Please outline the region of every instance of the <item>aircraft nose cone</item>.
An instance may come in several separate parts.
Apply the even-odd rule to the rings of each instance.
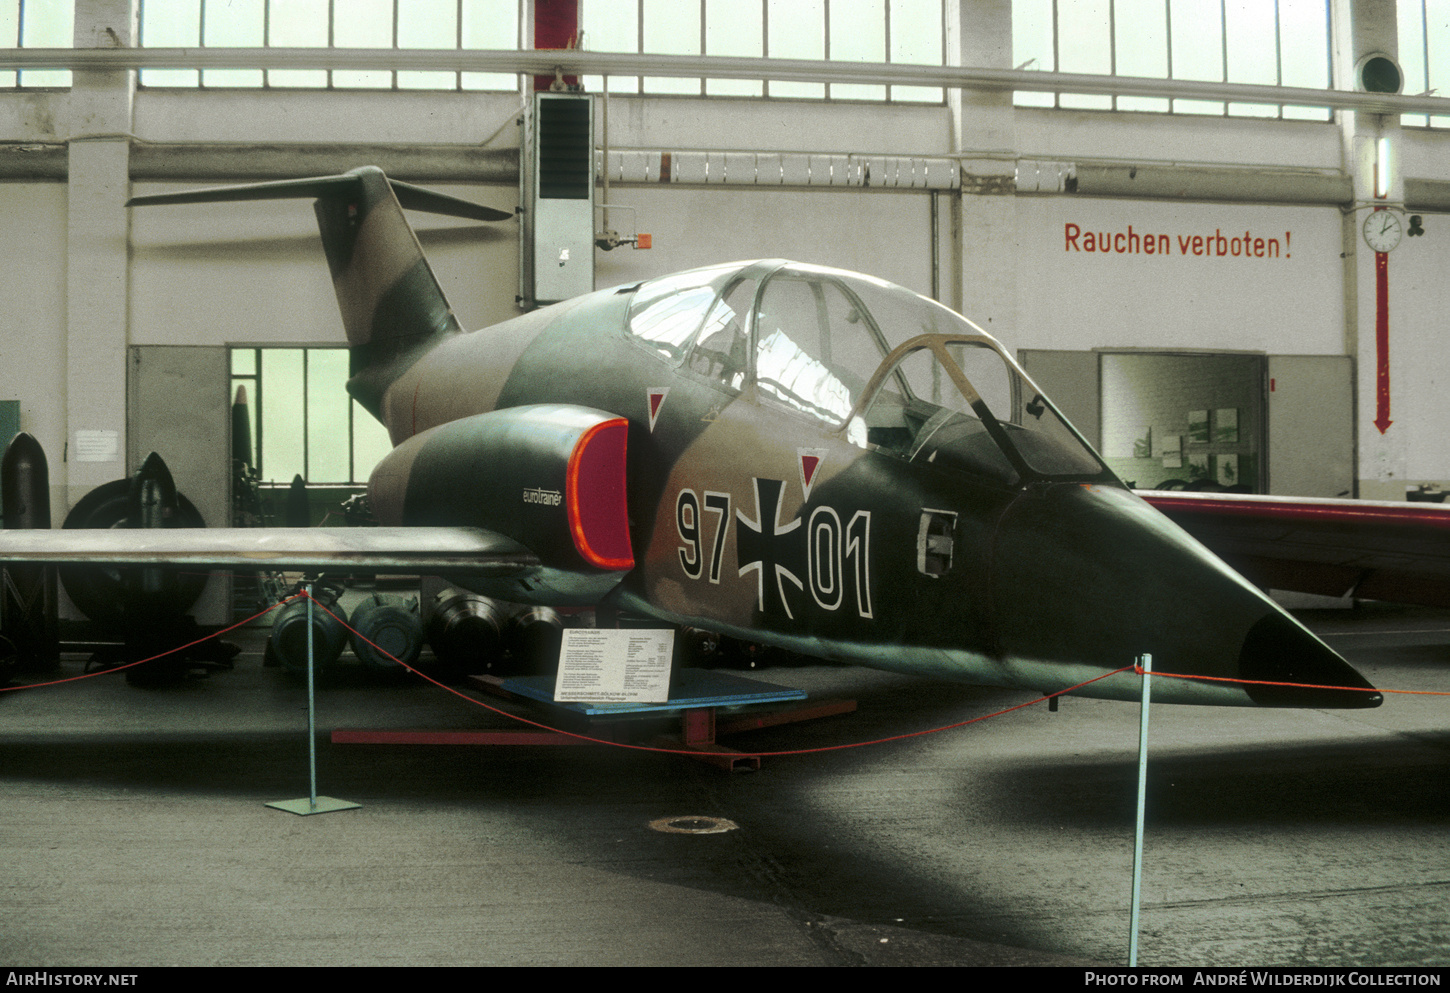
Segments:
[[[1245,638],[1239,656],[1239,672],[1245,682],[1245,690],[1254,702],[1266,706],[1345,708],[1367,708],[1380,705],[1383,698],[1338,655],[1288,617],[1281,614],[1267,614],[1252,626]],[[1359,687],[1355,689],[1340,689],[1334,687]]]
[[[1312,707],[1365,707],[1378,705],[1380,697],[1348,663],[1228,566],[1136,496],[1119,488],[1057,484],[1025,491],[998,524],[990,586],[999,652],[1029,673],[1063,665],[1086,678],[1131,664],[1141,654],[1152,654],[1154,672],[1209,678],[1154,678],[1154,698],[1170,702]],[[1131,699],[1139,692],[1138,679],[1129,673],[1094,684],[1083,693]],[[1274,686],[1267,683],[1308,684],[1303,686]]]

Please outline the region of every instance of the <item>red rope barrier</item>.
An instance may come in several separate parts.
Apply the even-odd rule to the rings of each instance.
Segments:
[[[254,615],[217,631],[177,647],[141,660],[80,675],[46,682],[0,687],[0,692],[33,689],[62,684],[112,674],[172,655],[199,644],[217,638],[258,619],[273,610],[303,594],[299,593],[271,605]]]
[[[446,685],[405,663],[359,633],[320,602],[312,598],[317,607],[336,619],[343,627],[405,669],[432,684],[468,702],[505,717],[547,731],[594,743],[642,751],[694,756],[698,753],[689,750],[640,745],[611,741],[560,729],[510,713]],[[774,757],[836,751],[916,737],[965,726],[1041,703],[1132,668],[1131,665],[1098,676],[1071,687],[995,712],[952,724],[868,741],[804,749],[768,752],[749,752],[753,756]]]
[[[611,741],[561,729],[511,713],[451,687],[402,661],[358,632],[320,601],[304,590],[284,599],[241,621],[203,637],[145,659],[93,673],[46,682],[0,688],[0,692],[47,687],[113,673],[171,655],[249,624],[284,604],[302,597],[311,599],[316,608],[330,615],[345,629],[412,674],[467,702],[509,719],[543,730],[593,743],[641,751],[669,754],[694,755],[692,751]],[[803,749],[750,753],[762,757],[814,754],[858,748],[932,734],[973,724],[1042,703],[1129,670],[1141,675],[1145,671],[1135,663],[1109,672],[1056,692],[991,713],[947,725],[860,742]],[[1396,690],[1266,681],[1160,672],[1151,675],[1173,678],[1306,688],[1358,690],[1368,692],[1431,695],[1450,695],[1446,691]]]
[[[1200,675],[1171,673],[1154,670],[1150,675],[1193,680],[1228,682],[1249,685],[1257,685],[1280,686],[1296,688],[1312,688],[1377,693],[1416,695],[1437,695],[1450,696],[1450,691],[1381,689],[1372,687],[1354,687],[1323,684],[1309,684],[1279,681],[1254,680],[1232,677],[1216,677]],[[1141,667],[1133,665],[1134,672],[1141,675],[1145,672]]]

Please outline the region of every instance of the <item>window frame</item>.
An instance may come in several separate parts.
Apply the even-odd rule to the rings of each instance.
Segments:
[[[1430,39],[1431,27],[1426,0],[1396,0],[1399,48],[1398,61],[1404,74],[1402,92],[1430,93],[1441,87],[1432,87],[1431,80],[1450,79],[1450,43],[1439,52],[1438,64],[1439,72],[1432,71],[1437,67]],[[1431,130],[1450,128],[1450,115],[1401,114],[1399,120],[1402,127]],[[1412,55],[1407,55],[1407,41],[1417,41]],[[1406,27],[1413,30],[1413,39],[1407,39]],[[1407,12],[1413,10],[1419,16],[1407,17]],[[1412,71],[1417,72],[1414,80],[1409,76]],[[1443,32],[1449,43],[1450,32]]]
[[[365,486],[376,462],[359,472],[358,459],[358,418],[376,423],[357,401],[339,387],[338,399],[346,398],[348,406],[346,448],[349,479],[312,479],[309,371],[309,355],[320,352],[347,352],[348,345],[234,345],[228,345],[229,404],[239,385],[247,386],[253,465],[263,486],[285,486],[292,480],[267,475],[266,460],[265,419],[267,387],[263,369],[263,354],[270,352],[301,352],[301,384],[300,399],[302,466],[301,474],[308,485]],[[240,353],[251,353],[251,372],[236,372],[236,356]],[[377,429],[386,433],[386,428],[379,424]]]
[[[389,82],[386,86],[339,85],[337,74],[360,71],[342,69],[172,70],[141,69],[137,74],[137,86],[148,90],[205,89],[364,92],[516,92],[521,85],[517,74],[476,72],[457,70],[402,70],[394,69],[362,70],[371,73],[387,73]],[[470,0],[454,0],[453,44],[449,50],[469,50],[473,48],[464,44],[466,12]],[[287,0],[260,0],[263,20],[261,49],[284,49],[290,46],[272,44],[272,6]],[[407,50],[399,44],[401,11],[406,0],[385,0],[391,7],[388,49]],[[260,72],[260,81],[255,84],[226,83],[207,83],[207,73]],[[207,9],[211,4],[223,4],[227,0],[195,0],[198,8],[198,22],[194,47],[209,47],[206,41]],[[523,50],[524,13],[532,7],[528,0],[515,0],[513,48]],[[327,7],[327,48],[345,49],[352,47],[336,44],[337,0],[325,0]],[[296,82],[277,82],[273,77],[278,73],[316,73],[326,81],[315,84]],[[137,47],[146,47],[146,0],[138,0],[137,21]],[[444,75],[453,77],[450,85],[410,85],[408,79]],[[177,82],[174,76],[162,76],[163,82],[147,81],[148,73],[189,73],[195,77],[195,82]],[[467,85],[494,76],[498,76],[497,85]]]
[[[871,103],[945,105],[947,89],[909,84],[806,83],[775,80],[776,92],[772,92],[772,80],[719,79],[712,77],[654,77],[638,75],[586,75],[582,77],[589,92],[604,92],[607,85],[609,94],[648,96],[652,98],[740,98],[838,103]],[[692,52],[664,51],[646,46],[645,0],[631,0],[635,29],[632,48],[591,49],[586,21],[588,5],[608,0],[580,0],[580,24],[586,50],[632,54],[687,55],[735,54],[711,52],[709,44],[709,0],[697,0],[698,35]],[[938,56],[935,61],[927,63],[903,61],[899,64],[947,65],[947,3],[952,0],[930,0],[937,5]],[[882,0],[883,32],[883,62],[892,63],[893,40],[892,35],[893,5],[904,0]],[[761,8],[761,57],[784,58],[770,50],[771,0],[758,0]],[[832,60],[830,0],[820,0],[820,25],[823,41],[822,61]],[[787,87],[820,86],[820,96],[808,95]],[[881,97],[868,97],[860,91],[875,86],[882,90]],[[760,83],[759,93],[740,92],[750,83]],[[663,80],[651,88],[649,80]],[[670,0],[680,5],[686,0]]]
[[[0,5],[14,12],[13,48],[23,49],[28,47],[57,48],[74,48],[74,0],[0,0]],[[0,88],[18,91],[65,90],[73,86],[73,72],[68,69],[12,69],[0,71]],[[27,21],[26,8],[43,11],[37,18],[59,16],[61,24],[70,24],[59,44],[48,38],[41,44],[28,44],[26,37]],[[32,29],[38,26],[32,22]]]
[[[1263,104],[1161,97],[1079,94],[1066,91],[1014,91],[1013,107],[1064,110],[1088,110],[1244,119],[1333,121],[1333,112],[1326,108],[1304,107],[1290,103]],[[1026,30],[1025,19],[1017,16],[1031,5],[1049,11],[1052,65],[1039,67],[1048,71],[1061,71],[1062,0],[1013,0],[1013,35],[1014,49]],[[1217,78],[1209,81],[1226,82],[1261,82],[1237,78],[1231,71],[1230,51],[1232,36],[1227,0],[1217,0]],[[1146,78],[1181,79],[1202,78],[1175,74],[1174,6],[1187,0],[1161,0],[1163,7],[1165,74]],[[1285,86],[1284,13],[1280,0],[1274,0],[1274,86]],[[1125,0],[1104,0],[1107,10],[1108,75],[1118,75],[1119,61],[1118,7]],[[1334,35],[1329,1],[1323,0],[1324,43],[1322,88],[1332,89]],[[1014,55],[1014,61],[1029,50],[1024,48]],[[1025,67],[1040,57],[1034,56],[1018,68]],[[1162,106],[1150,106],[1150,100]]]

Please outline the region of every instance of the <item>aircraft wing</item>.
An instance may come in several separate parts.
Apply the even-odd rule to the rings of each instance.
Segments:
[[[1353,594],[1361,598],[1450,607],[1450,505],[1187,492],[1145,491],[1138,494],[1248,578],[1263,587],[1335,596]]]
[[[539,567],[539,558],[519,543],[489,530],[459,527],[364,527],[356,528],[190,528],[32,530],[0,530],[0,563],[22,562],[59,564],[86,563],[112,566],[170,565],[202,568],[390,572],[508,577]]]

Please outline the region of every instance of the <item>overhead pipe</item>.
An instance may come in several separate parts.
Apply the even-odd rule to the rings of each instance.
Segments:
[[[1076,164],[1074,195],[1139,199],[1343,205],[1353,200],[1353,185],[1350,177],[1340,173],[1305,170],[1278,170],[1251,168],[1156,165],[1096,165]]]
[[[64,182],[68,175],[68,146],[63,142],[2,142],[0,146],[0,180],[40,180]]]
[[[518,176],[518,148],[491,149],[459,144],[162,142],[132,141],[129,172],[133,181],[253,181],[339,173],[363,164],[377,164],[395,178],[423,182],[460,182],[516,185]],[[68,145],[64,142],[0,142],[0,180],[65,181],[68,177]]]
[[[1404,182],[1405,196],[1405,208],[1409,211],[1440,212],[1450,212],[1450,181],[1440,180],[1426,180],[1405,178]]]
[[[137,142],[132,147],[130,176],[135,182],[244,181],[337,173],[364,163],[380,165],[389,175],[415,181],[517,184],[518,149],[486,149],[470,145],[428,145],[315,143]],[[613,150],[601,158],[601,171],[618,183],[896,189],[939,191],[965,188],[957,162],[949,157],[930,157],[737,151],[671,151],[655,149]],[[1352,201],[1352,181],[1342,173],[1324,170],[1199,165],[1110,163],[1051,163],[1020,159],[1017,183],[1007,182],[989,191],[969,183],[971,193],[1053,193],[1152,200],[1284,203],[1341,206]],[[68,172],[66,143],[0,143],[0,180],[65,181]],[[1405,178],[1406,210],[1450,211],[1450,181]],[[1071,172],[1070,188],[1040,180],[1044,165]]]

